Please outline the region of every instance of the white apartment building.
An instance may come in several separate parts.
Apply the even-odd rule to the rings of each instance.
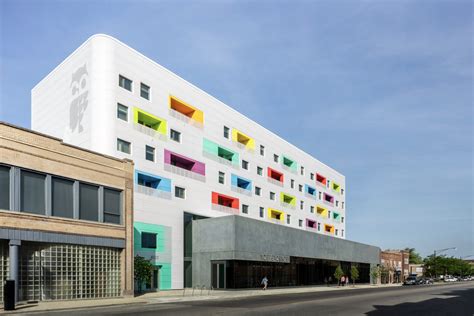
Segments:
[[[344,240],[346,233],[345,177],[341,174],[215,98],[116,39],[106,35],[93,35],[32,89],[32,102],[31,125],[33,130],[60,138],[65,142],[116,157],[132,159],[135,163],[134,196],[134,252],[152,261],[156,267],[151,283],[146,285],[147,289],[177,289],[203,283],[217,287],[243,287],[230,281],[223,271],[233,265],[225,260],[238,260],[235,256],[212,263],[212,275],[201,280],[196,274],[203,269],[211,271],[211,266],[193,267],[193,256],[196,252],[196,232],[192,232],[193,220],[234,215],[269,223],[276,229],[290,228],[309,239],[331,244],[335,239]],[[264,257],[253,261],[283,264],[293,262],[294,254],[272,253],[269,248]],[[373,264],[376,259],[342,257],[329,253],[320,252],[314,259],[329,260],[336,262],[342,261]],[[281,286],[296,283],[282,280]]]

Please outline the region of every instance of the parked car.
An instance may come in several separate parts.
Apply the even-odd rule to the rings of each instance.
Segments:
[[[422,284],[420,285],[427,284],[432,284],[434,283],[433,279],[427,278],[420,278],[417,280],[417,284]]]
[[[456,282],[459,280],[456,278],[451,276],[447,276],[444,278],[444,282]]]
[[[414,276],[410,276],[406,278],[403,284],[404,285],[417,285],[417,278]]]

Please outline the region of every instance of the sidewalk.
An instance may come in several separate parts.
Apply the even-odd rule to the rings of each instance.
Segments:
[[[354,288],[352,285],[341,287],[335,285],[329,286],[288,287],[284,288],[270,288],[265,291],[260,289],[242,290],[203,290],[201,295],[201,290],[195,290],[191,289],[164,291],[149,293],[136,297],[84,300],[58,301],[52,301],[40,302],[32,304],[25,304],[17,305],[16,311],[7,312],[3,311],[3,307],[1,306],[0,314],[18,314],[72,309],[95,308],[121,305],[140,304],[150,304],[165,303],[219,299],[224,299],[283,294],[316,292],[346,290],[354,290],[367,288],[384,287],[392,287],[401,286],[398,284],[393,284],[389,285],[356,285]]]

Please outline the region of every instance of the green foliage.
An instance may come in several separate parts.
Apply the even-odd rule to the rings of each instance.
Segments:
[[[423,262],[423,260],[421,256],[415,250],[415,248],[407,248],[409,247],[405,248],[405,251],[409,251],[409,263],[412,264],[422,264]]]
[[[134,259],[134,278],[136,281],[138,285],[138,291],[141,292],[141,287],[142,283],[147,283],[151,282],[151,277],[153,269],[153,264],[148,260],[143,257],[136,255]]]
[[[373,283],[376,284],[381,272],[381,268],[379,266],[375,266],[370,269],[370,275]]]
[[[338,282],[339,283],[341,278],[344,274],[344,273],[340,265],[338,265],[334,273],[334,276]]]
[[[350,272],[351,278],[353,282],[354,286],[355,285],[355,281],[359,279],[359,271],[356,265],[352,265],[351,268]]]
[[[440,256],[436,256],[436,259],[432,255],[424,259],[425,275],[433,277],[435,276],[446,275],[463,276],[470,275],[474,274],[474,267],[464,260],[452,257]]]

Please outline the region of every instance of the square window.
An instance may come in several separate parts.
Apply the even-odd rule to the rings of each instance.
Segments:
[[[337,237],[338,233],[338,229],[335,229],[335,234]]]
[[[273,200],[275,200],[275,193],[274,192],[270,192],[269,196],[270,194],[270,199]]]
[[[265,208],[261,207],[259,209],[259,214],[260,218],[263,218],[264,216],[264,209]]]
[[[304,175],[304,168],[305,167],[301,166],[301,175]]]
[[[263,168],[258,166],[257,167],[257,174],[261,176],[263,175]]]
[[[181,133],[175,130],[171,129],[170,130],[170,139],[171,139],[179,143],[181,142]]]
[[[219,170],[218,181],[220,184],[224,184],[225,182],[225,174],[224,172],[220,172]]]
[[[314,213],[314,206],[310,206],[310,213]]]
[[[248,210],[249,206],[244,204],[242,204],[242,213],[244,214],[248,214]]]
[[[117,105],[117,118],[118,118],[124,121],[128,122],[128,107],[119,103]]]
[[[154,162],[155,160],[155,148],[154,148],[150,146],[146,145],[146,150],[145,152],[146,160]]]
[[[260,145],[260,155],[263,156],[265,155],[265,147],[262,145]]]
[[[293,179],[291,179],[290,185],[293,190],[295,184],[295,180]]]
[[[300,219],[299,222],[299,227],[302,227],[303,225],[303,220]]]
[[[320,191],[319,190],[318,195],[319,200],[323,199],[322,198],[322,192]]]
[[[344,195],[344,189],[341,188],[340,192],[341,190],[341,195]]]
[[[303,188],[304,187],[300,184],[298,187],[300,192],[302,192]]]
[[[314,173],[310,173],[310,179],[313,180],[314,180]]]
[[[336,207],[338,207],[339,201],[337,199],[335,205],[336,203]]]
[[[303,210],[304,208],[304,201],[300,201],[300,209]]]
[[[142,232],[141,235],[141,247],[143,248],[156,249],[157,247],[157,235],[156,233],[152,233]]]
[[[328,211],[328,218],[331,218],[331,211]]]
[[[344,223],[344,217],[341,217],[341,223]]]
[[[150,87],[148,86],[143,83],[141,83],[140,88],[140,96],[145,99],[150,100]]]
[[[242,160],[242,168],[246,170],[248,170],[248,162],[246,160]]]
[[[175,186],[175,197],[183,199],[185,199],[185,189],[181,187]]]
[[[121,139],[117,138],[117,150],[124,153],[129,154],[131,153],[131,143]]]
[[[119,86],[129,91],[132,91],[132,80],[129,79],[121,75],[119,75]]]
[[[278,163],[279,161],[279,156],[276,154],[274,154],[274,162]]]
[[[319,223],[317,223],[317,229],[319,232],[321,228],[321,224]]]
[[[223,136],[228,139],[229,139],[229,133],[230,129],[226,126],[224,126],[223,129]]]
[[[258,196],[262,195],[261,194],[261,188],[256,186],[255,189],[255,194]]]
[[[289,214],[287,214],[287,224],[291,224],[291,215]]]

